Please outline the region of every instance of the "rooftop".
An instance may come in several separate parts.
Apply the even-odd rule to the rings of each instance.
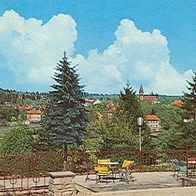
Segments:
[[[32,110],[28,110],[27,113],[28,114],[40,114],[41,116],[41,111],[36,109],[30,109]]]
[[[144,117],[144,120],[147,121],[161,121],[157,116],[153,115],[148,115]]]
[[[183,103],[182,100],[178,99],[174,99],[176,100],[173,100],[171,104],[177,106],[182,106]]]
[[[157,101],[157,96],[155,95],[144,95],[143,97],[143,101],[144,100]]]

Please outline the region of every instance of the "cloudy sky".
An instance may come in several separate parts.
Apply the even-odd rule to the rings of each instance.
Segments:
[[[66,51],[73,65],[78,64],[78,71],[81,78],[80,82],[84,85],[87,92],[98,93],[119,93],[128,80],[136,91],[142,83],[146,94],[153,91],[159,94],[180,95],[185,88],[186,84],[186,80],[190,80],[196,68],[196,27],[195,23],[196,17],[196,0],[131,0],[46,0],[42,1],[38,0],[0,0],[0,87],[25,91],[48,91],[53,82],[51,78],[53,76],[56,63],[63,57],[63,51]]]

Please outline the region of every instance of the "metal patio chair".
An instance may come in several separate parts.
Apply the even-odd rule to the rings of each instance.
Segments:
[[[111,172],[108,166],[100,165],[99,165],[94,168],[94,169],[96,173],[96,183],[99,182],[101,182],[102,179],[106,179],[107,181],[107,179],[111,174]]]
[[[121,180],[124,180],[128,182],[132,180],[130,179],[133,179],[132,174],[132,168],[134,161],[128,160],[124,160],[121,168],[119,171],[119,173]]]
[[[85,173],[87,174],[85,180],[85,181],[90,180],[90,175],[95,174],[96,174],[96,171],[90,167],[89,162],[85,160],[81,162],[83,163],[82,164],[85,169]]]
[[[177,176],[177,181],[181,176],[185,176],[186,174],[187,169],[186,164],[184,161],[178,161],[177,159],[174,159],[170,160],[172,164],[175,168],[174,170],[173,177]]]

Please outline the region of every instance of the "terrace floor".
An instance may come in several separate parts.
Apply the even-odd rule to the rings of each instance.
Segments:
[[[144,173],[134,173],[132,174],[134,182],[130,182],[128,183],[124,181],[119,180],[115,180],[115,182],[114,183],[111,179],[110,181],[108,180],[104,182],[100,182],[96,183],[96,176],[94,175],[90,175],[90,180],[85,181],[86,175],[76,175],[75,180],[76,183],[88,188],[96,192],[118,191],[119,191],[144,189],[157,188],[181,187],[181,180],[177,181],[176,177],[172,177],[173,172],[146,172]]]
[[[105,180],[104,182],[100,182],[96,183],[96,175],[91,175],[89,176],[90,180],[85,181],[86,177],[86,175],[75,175],[74,182],[78,185],[79,191],[81,187],[82,188],[91,190],[93,192],[105,192],[118,191],[139,190],[144,189],[161,188],[180,187],[181,185],[181,180],[177,181],[176,177],[173,177],[173,172],[145,172],[143,173],[134,173],[132,174],[134,183],[133,181],[128,183],[125,181],[121,181],[120,179],[116,180],[113,183],[113,180]],[[14,188],[21,187],[25,188],[30,186],[30,187],[34,185],[33,179],[29,178],[31,179],[24,179],[21,182],[19,178],[14,185]],[[13,188],[12,183],[11,185],[10,180],[6,180],[5,183],[2,178],[0,181],[0,191],[4,186],[7,188]],[[37,185],[39,186],[48,185],[49,178],[40,178],[38,183]]]

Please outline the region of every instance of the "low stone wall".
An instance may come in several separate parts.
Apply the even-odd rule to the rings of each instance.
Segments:
[[[49,195],[52,196],[64,196],[77,195],[75,194],[77,191],[75,187],[75,183],[74,180],[75,174],[69,171],[64,171],[66,172],[53,172],[49,173]]]
[[[123,196],[158,196],[156,195],[161,196],[195,196],[196,194],[196,187],[176,187],[174,188],[168,188],[152,189],[138,190],[122,191],[108,192],[92,193],[93,196],[120,196],[118,195]]]
[[[134,190],[121,191],[105,192],[94,193],[89,189],[88,188],[76,183],[74,179],[75,175],[75,174],[69,171],[64,171],[66,172],[52,172],[48,175],[50,176],[49,181],[49,195],[52,196],[68,196],[72,195],[83,196],[106,196],[104,195],[111,196],[142,196],[172,196],[185,196],[183,195],[190,196],[196,196],[196,187],[182,187],[162,188],[157,188]]]

